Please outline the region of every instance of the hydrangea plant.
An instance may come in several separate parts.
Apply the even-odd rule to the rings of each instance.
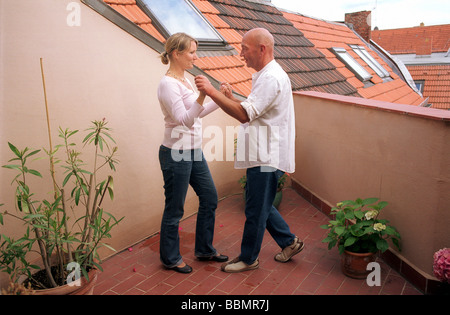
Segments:
[[[329,230],[327,237],[321,242],[328,243],[328,249],[332,249],[334,246],[338,246],[339,251],[341,254],[346,250],[357,253],[366,253],[370,252],[375,253],[379,251],[384,252],[389,248],[388,239],[391,239],[396,248],[400,250],[399,240],[401,239],[400,235],[396,229],[388,224],[388,220],[379,218],[380,211],[389,204],[385,201],[380,201],[378,198],[358,199],[354,201],[350,200],[340,202],[332,209],[330,214],[335,216],[335,220],[330,220],[328,224],[320,227]]]
[[[433,268],[434,274],[436,278],[443,282],[446,282],[450,284],[450,248],[443,248],[436,252],[435,253],[433,257],[434,259]]]

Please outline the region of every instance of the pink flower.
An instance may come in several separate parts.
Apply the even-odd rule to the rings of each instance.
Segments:
[[[445,282],[450,283],[450,248],[445,248],[436,252],[433,257],[434,259],[433,267],[434,275],[441,281]]]

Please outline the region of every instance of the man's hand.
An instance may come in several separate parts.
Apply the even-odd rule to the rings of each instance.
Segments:
[[[198,90],[209,96],[210,96],[215,92],[217,91],[212,85],[208,79],[204,76],[200,75],[195,77],[195,83],[197,87]]]

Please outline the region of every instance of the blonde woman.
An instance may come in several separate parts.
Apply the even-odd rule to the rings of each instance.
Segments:
[[[160,242],[160,259],[165,267],[181,273],[190,273],[193,269],[183,261],[179,248],[179,223],[184,213],[184,202],[189,185],[191,185],[199,198],[199,206],[196,226],[195,249],[195,256],[201,260],[211,260],[221,262],[227,261],[229,257],[219,254],[213,246],[215,215],[218,199],[216,189],[206,161],[201,148],[202,140],[202,127],[201,118],[218,108],[214,101],[203,105],[205,94],[198,94],[191,83],[185,77],[185,71],[194,67],[194,63],[198,58],[196,53],[198,42],[192,37],[184,33],[178,33],[173,35],[166,41],[165,50],[161,56],[162,63],[170,65],[166,75],[161,79],[158,89],[158,97],[165,121],[165,130],[163,142],[160,147],[159,158],[164,180],[165,198],[165,207],[161,225]]]

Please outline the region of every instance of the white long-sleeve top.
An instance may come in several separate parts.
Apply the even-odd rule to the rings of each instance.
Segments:
[[[248,114],[249,122],[240,126],[237,144],[235,167],[239,169],[260,166],[272,167],[292,174],[295,170],[295,120],[294,105],[290,80],[287,74],[275,60],[273,60],[258,72],[253,74],[252,81],[252,89],[250,94],[246,100],[241,104]]]
[[[158,97],[165,121],[165,129],[164,138],[162,144],[168,148],[188,150],[201,148],[202,144],[202,123],[200,119],[220,107],[212,101],[202,105],[198,104],[197,100],[199,95],[195,92],[192,83],[186,79],[191,88],[187,88],[182,82],[172,77],[164,76],[161,80],[157,91]]]

